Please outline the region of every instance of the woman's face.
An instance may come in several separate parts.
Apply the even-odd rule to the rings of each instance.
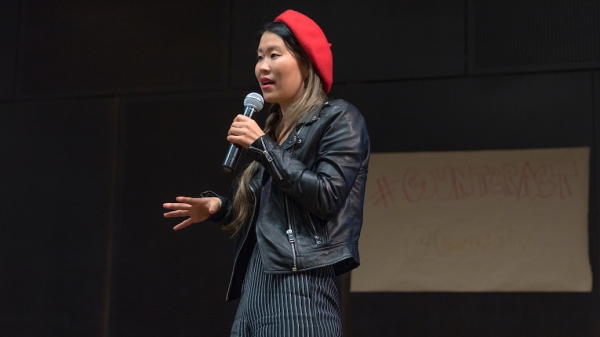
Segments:
[[[267,31],[261,37],[257,52],[257,62],[255,68],[255,74],[260,84],[265,101],[271,103],[277,103],[284,110],[301,97],[304,90],[304,79],[306,76],[307,70],[302,71],[294,55],[287,48],[282,38],[275,34]]]

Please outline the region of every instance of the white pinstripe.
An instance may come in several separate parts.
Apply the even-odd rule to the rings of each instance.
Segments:
[[[286,274],[264,274],[259,248],[255,247],[242,288],[242,294],[234,323],[232,328],[231,337],[336,337],[341,336],[341,324],[338,293],[336,288],[333,267],[329,266],[302,272]]]

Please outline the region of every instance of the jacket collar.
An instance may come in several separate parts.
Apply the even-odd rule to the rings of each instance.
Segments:
[[[318,118],[319,113],[326,107],[331,105],[329,101],[325,101],[318,109],[315,109],[309,112],[301,118],[299,119],[298,124],[305,124],[316,121]]]
[[[324,108],[331,105],[329,101],[325,101],[320,107],[310,111],[301,118],[299,120],[295,128],[293,128],[288,137],[281,145],[285,150],[291,147],[297,142],[301,142],[298,133],[299,129],[318,120],[320,114]]]

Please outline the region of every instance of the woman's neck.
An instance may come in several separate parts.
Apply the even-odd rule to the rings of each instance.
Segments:
[[[281,122],[283,125],[283,129],[281,130],[288,130],[289,125],[290,127],[290,122],[289,118],[286,118],[287,115],[286,114],[284,108],[280,106],[281,114],[282,118]],[[287,131],[283,134],[281,136],[278,143],[281,145],[287,138],[289,135],[291,131],[291,129],[288,131]]]

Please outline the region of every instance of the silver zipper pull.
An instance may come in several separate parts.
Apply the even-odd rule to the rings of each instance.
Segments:
[[[297,271],[297,260],[295,246],[295,239],[294,239],[292,230],[291,228],[287,230],[286,233],[288,235],[288,239],[290,243],[292,251],[293,264],[292,271]]]
[[[267,162],[272,162],[273,160],[273,159],[266,150],[264,151],[263,152],[263,153],[267,159],[269,161]]]
[[[294,236],[293,238],[293,233],[291,229],[288,229],[286,232],[288,236],[288,239],[290,243],[294,243],[295,241]]]
[[[321,245],[322,242],[319,236],[315,236],[314,239],[315,237],[315,241],[317,245]]]

